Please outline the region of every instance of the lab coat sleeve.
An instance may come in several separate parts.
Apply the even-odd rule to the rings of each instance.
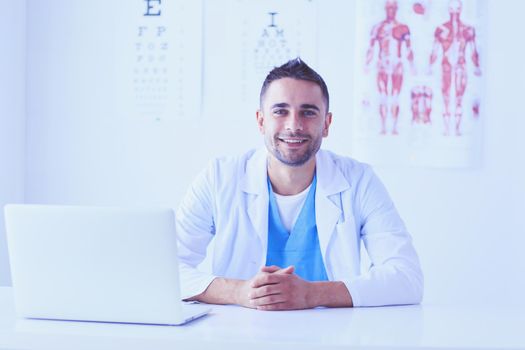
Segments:
[[[214,205],[213,201],[214,195],[214,166],[211,162],[207,169],[202,172],[192,184],[181,203],[177,211],[176,218],[176,228],[178,243],[179,267],[181,283],[181,297],[184,299],[197,295],[203,292],[213,280],[217,276],[198,270],[197,267],[206,257],[207,247],[214,235],[215,231],[214,220]]]
[[[405,227],[384,186],[371,169],[367,167],[357,189],[355,203],[358,207],[361,235],[363,242],[371,261],[371,265],[368,271],[354,279],[346,282],[347,287],[353,299],[354,306],[376,306],[387,305],[416,304],[421,302],[423,294],[423,276],[416,251],[413,246],[411,237]]]

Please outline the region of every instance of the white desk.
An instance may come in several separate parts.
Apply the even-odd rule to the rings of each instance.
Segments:
[[[184,326],[177,327],[32,320],[16,319],[11,288],[2,287],[0,291],[0,349],[153,349],[157,350],[166,349],[255,349],[340,349],[344,348],[359,349],[525,349],[525,308],[469,307],[442,307],[429,305],[374,308],[336,309],[322,309],[280,312],[264,312],[233,306],[213,306],[212,314]]]

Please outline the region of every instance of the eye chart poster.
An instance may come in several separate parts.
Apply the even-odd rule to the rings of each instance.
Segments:
[[[414,0],[359,0],[357,4],[356,56],[356,94],[354,100],[353,150],[356,157],[372,164],[399,164],[438,167],[471,167],[479,162],[481,150],[482,122],[485,117],[483,89],[485,40],[485,7],[480,0],[452,0],[448,1]]]
[[[201,87],[202,57],[202,0],[119,0],[119,7],[115,33],[115,56],[117,100],[117,111],[121,115],[146,121],[151,120],[195,119],[200,117],[202,91]]]
[[[309,0],[227,0],[221,1],[207,0],[205,4],[204,18],[205,28],[205,59],[204,105],[205,115],[215,115],[217,110],[222,112],[221,118],[237,120],[253,116],[259,105],[259,94],[262,83],[267,74],[273,67],[278,66],[293,58],[300,56],[315,69],[317,62],[317,1]]]

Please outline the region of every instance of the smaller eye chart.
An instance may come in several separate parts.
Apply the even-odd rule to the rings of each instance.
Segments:
[[[233,102],[241,107],[233,114],[228,114],[225,118],[246,119],[246,114],[253,115],[259,104],[259,94],[262,83],[270,70],[293,58],[300,57],[315,70],[317,62],[317,2],[313,0],[290,0],[286,1],[268,0],[231,0],[219,1],[207,0],[205,4],[205,59],[206,80],[204,84],[204,115],[217,110],[224,110]]]
[[[280,27],[277,22],[278,12],[268,12],[267,24],[261,29],[261,33],[257,40],[253,53],[253,64],[256,74],[264,75],[275,66],[281,64],[291,57],[292,51],[285,35],[285,30]]]
[[[193,119],[200,116],[201,94],[202,5],[202,1],[178,0],[121,0],[115,35],[116,48],[115,61],[117,76],[118,111],[124,115],[141,119],[158,121],[174,119]]]

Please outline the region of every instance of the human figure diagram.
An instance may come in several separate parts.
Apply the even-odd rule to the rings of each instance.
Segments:
[[[427,124],[431,123],[432,102],[433,94],[432,89],[428,86],[423,85],[419,85],[412,88],[411,93],[412,124],[416,123],[420,123]]]
[[[374,50],[377,42],[379,48],[377,63],[377,87],[379,94],[379,112],[381,120],[381,128],[380,132],[383,136],[388,133],[387,122],[390,113],[392,121],[391,132],[395,136],[399,133],[397,125],[400,111],[399,98],[403,85],[404,61],[408,61],[413,74],[417,74],[414,64],[414,54],[411,46],[409,26],[396,21],[398,7],[397,0],[385,0],[386,19],[373,26],[370,37],[370,42],[366,56],[366,72],[374,59]],[[467,46],[471,52],[471,58],[475,68],[474,75],[481,76],[479,57],[476,47],[474,28],[464,23],[460,18],[462,7],[462,0],[450,0],[449,7],[450,20],[435,28],[434,37],[434,42],[430,58],[429,73],[441,52],[441,91],[443,98],[443,109],[444,135],[450,135],[451,111],[453,104],[455,120],[455,135],[461,135],[461,123],[463,112],[463,99],[467,85]],[[431,124],[432,100],[432,90],[430,86],[423,84],[411,88],[410,95],[411,99],[412,123]]]
[[[454,98],[455,132],[457,136],[461,135],[461,124],[463,112],[463,99],[467,85],[467,70],[466,66],[467,62],[466,55],[467,47],[470,47],[472,61],[475,67],[474,73],[477,77],[481,75],[479,60],[479,56],[476,48],[475,35],[475,29],[471,26],[465,24],[460,18],[462,8],[462,4],[460,0],[450,0],[449,7],[450,20],[436,28],[434,36],[434,43],[432,52],[430,58],[430,69],[436,61],[438,56],[438,52],[442,51],[441,70],[442,74],[441,89],[444,105],[443,113],[444,127],[444,135],[450,135],[451,109],[451,101],[452,89],[454,89]]]
[[[379,51],[377,63],[377,86],[380,96],[379,112],[381,117],[381,134],[387,134],[387,119],[390,112],[392,119],[392,124],[391,131],[393,135],[398,135],[397,125],[399,113],[399,95],[402,90],[404,69],[402,52],[406,50],[406,57],[414,72],[414,58],[410,42],[410,31],[408,26],[397,21],[396,16],[398,7],[397,1],[387,0],[385,5],[386,19],[382,21],[373,27],[366,59],[367,70],[374,58],[374,48],[377,42],[379,46]]]

